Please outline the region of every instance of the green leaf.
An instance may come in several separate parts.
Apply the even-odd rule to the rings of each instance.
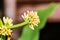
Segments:
[[[37,28],[36,26],[34,30],[33,30],[28,27],[30,26],[25,26],[22,33],[21,38],[18,39],[21,40],[39,40],[39,31],[43,28],[44,28],[45,23],[46,24],[47,17],[52,14],[52,13],[54,9],[56,4],[52,4],[54,3],[50,4],[51,5],[47,8],[43,10],[42,9],[37,11],[38,13],[38,15],[40,19],[40,23],[39,23]]]
[[[37,32],[39,32],[39,30],[37,30],[37,28],[35,30],[32,30],[28,27],[28,25],[27,26],[25,26],[24,31],[22,34],[23,34],[19,40],[33,40],[33,38],[36,38],[34,36],[38,36],[34,34],[37,34]],[[33,35],[34,35],[34,36]],[[38,39],[38,38],[37,39]]]
[[[0,20],[0,26],[3,26],[3,23],[1,19]]]
[[[46,22],[48,16],[50,16],[53,12],[56,5],[57,4],[50,4],[48,8],[43,10],[38,10],[37,13],[38,11],[38,15],[40,19],[40,23],[38,28],[41,29],[43,28]]]
[[[47,17],[51,15],[53,11],[57,4],[53,3],[51,3],[48,8],[44,9],[41,9],[37,10],[38,14],[41,18]]]

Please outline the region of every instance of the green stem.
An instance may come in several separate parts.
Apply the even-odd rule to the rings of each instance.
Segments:
[[[27,19],[25,22],[18,24],[11,26],[7,27],[10,28],[12,28],[10,29],[21,27],[29,23],[29,21]]]

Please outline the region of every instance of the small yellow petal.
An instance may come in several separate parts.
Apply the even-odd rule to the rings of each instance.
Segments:
[[[7,18],[3,17],[3,21],[5,25],[13,26],[10,24],[14,24],[12,22],[12,19],[7,17],[5,17]]]

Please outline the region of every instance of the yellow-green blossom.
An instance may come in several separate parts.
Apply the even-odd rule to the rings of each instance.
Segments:
[[[38,26],[38,22],[39,24],[40,22],[39,16],[38,16],[36,11],[26,11],[28,12],[24,12],[24,16],[23,14],[22,17],[24,20],[28,19],[29,21],[29,27],[34,30],[34,26]]]
[[[7,28],[6,26],[2,26],[4,27],[0,27],[0,34],[5,36],[8,35],[6,36],[11,35],[12,35],[12,30]]]
[[[13,24],[12,23],[12,19],[7,17],[8,18],[3,17],[3,21],[5,25],[7,25],[12,26]]]

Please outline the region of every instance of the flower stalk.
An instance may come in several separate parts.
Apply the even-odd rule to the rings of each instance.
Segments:
[[[29,20],[25,20],[27,21],[17,24],[16,24],[12,26],[6,27],[11,29],[21,27],[27,24],[29,24]]]

